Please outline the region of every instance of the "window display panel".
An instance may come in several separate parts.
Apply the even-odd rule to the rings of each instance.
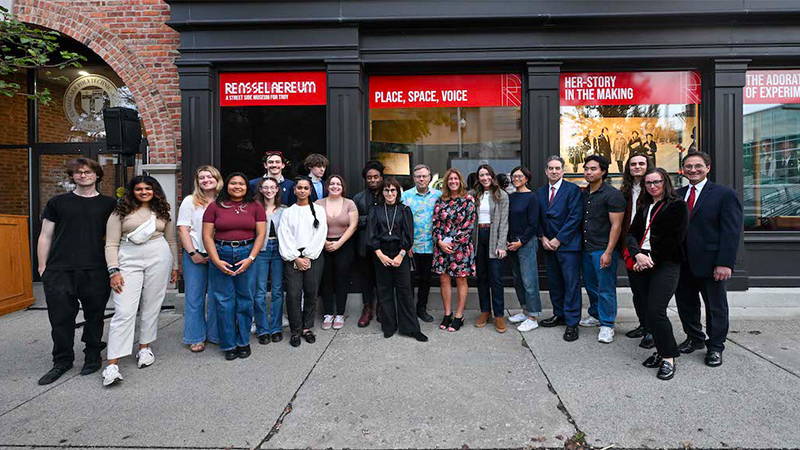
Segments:
[[[701,81],[699,72],[681,72],[562,73],[560,79],[560,152],[566,163],[565,177],[580,184],[583,179],[583,161],[588,155],[599,154],[610,160],[609,173],[614,184],[620,184],[625,162],[632,154],[643,153],[652,158],[657,165],[676,175],[676,183],[679,187],[685,181],[679,176],[681,158],[689,151],[698,148],[699,135],[698,130]]]
[[[800,70],[777,70],[773,71],[748,71],[745,91],[743,113],[744,198],[743,207],[746,230],[800,230]]]
[[[485,75],[397,76],[374,76],[370,78],[370,158],[382,161],[386,167],[385,174],[397,177],[406,190],[414,185],[411,172],[416,164],[426,164],[431,168],[434,187],[439,186],[443,173],[451,167],[457,168],[468,178],[480,164],[490,163],[498,174],[506,174],[521,162],[521,79],[516,74],[490,74]]]

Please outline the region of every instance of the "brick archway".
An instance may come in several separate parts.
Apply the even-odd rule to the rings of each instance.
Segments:
[[[148,137],[150,163],[179,163],[180,109],[180,94],[177,70],[174,65],[179,39],[177,32],[165,26],[169,16],[169,6],[159,0],[147,2],[133,1],[114,2],[110,7],[103,2],[80,2],[37,0],[19,0],[14,3],[14,13],[18,20],[55,30],[76,40],[91,49],[109,65],[125,83],[133,95]]]

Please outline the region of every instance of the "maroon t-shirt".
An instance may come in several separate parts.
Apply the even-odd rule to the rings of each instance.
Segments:
[[[213,223],[215,227],[215,239],[229,241],[251,239],[255,237],[255,232],[256,222],[266,222],[266,214],[264,208],[257,203],[236,203],[230,202],[229,207],[219,207],[216,202],[212,202],[208,207],[203,217],[203,223]]]

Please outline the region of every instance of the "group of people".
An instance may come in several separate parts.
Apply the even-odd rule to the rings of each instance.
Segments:
[[[668,173],[642,152],[627,158],[621,191],[607,182],[610,160],[596,153],[584,159],[585,190],[563,179],[565,161],[557,155],[546,160],[547,183],[534,192],[529,187],[533,174],[523,165],[511,170],[512,194],[501,188],[491,165],[479,165],[474,186],[467,186],[461,173],[453,167],[445,172],[441,191],[431,187],[431,169],[422,163],[413,168],[414,187],[404,191],[396,178],[384,177],[384,165],[370,160],[361,172],[367,187],[348,200],[345,179],[336,173],[325,177],[328,159],[313,153],[303,163],[309,174],[289,181],[282,175],[287,161],[278,150],[264,155],[265,175],[251,180],[238,171],[223,178],[215,166],[201,166],[195,171],[193,193],[183,199],[174,225],[166,196],[157,180],[147,175],[133,177],[119,202],[98,193],[97,184],[103,177],[102,167],[92,159],[78,158],[68,163],[67,172],[77,186],[73,192],[52,197],[45,208],[37,252],[54,342],[53,367],[38,383],[50,384],[72,368],[75,321],[80,304],[84,311],[85,361],[81,375],[100,371],[104,312],[109,296],[115,307],[110,326],[103,384],[108,387],[122,380],[118,360],[133,353],[135,321],[140,311],[140,335],[136,357],[139,368],[153,365],[158,316],[168,284],[178,280],[178,239],[181,244],[185,295],[184,342],[192,352],[202,352],[208,342],[218,344],[227,361],[250,356],[251,327],[260,345],[281,342],[284,305],[287,312],[292,346],[315,342],[314,325],[317,297],[322,296],[324,313],[322,329],[343,328],[353,266],[364,268],[357,275],[364,305],[357,326],[367,327],[375,315],[386,339],[398,334],[426,342],[418,321],[433,322],[427,308],[433,273],[439,276],[444,313],[439,329],[455,333],[463,327],[469,277],[476,277],[481,314],[473,325],[482,328],[491,322],[499,333],[507,331],[502,272],[504,261],[508,259],[522,312],[508,318],[522,332],[563,325],[565,341],[578,340],[580,326],[599,326],[598,342],[612,343],[617,309],[617,263],[624,260],[640,325],[626,335],[642,339],[640,347],[657,349],[644,363],[665,380],[675,376],[675,357],[706,347],[708,366],[720,366],[728,327],[726,285],[735,263],[742,223],[742,208],[734,191],[706,180],[712,164],[707,154],[693,151],[684,158],[683,168],[690,185],[676,192]],[[537,252],[544,254],[553,316],[542,321]],[[678,346],[665,310],[674,293],[687,339]],[[588,316],[581,318],[581,277],[590,300]],[[707,323],[704,335],[700,320],[700,294],[704,299]],[[455,309],[451,300],[453,278],[456,286]]]
[[[639,130],[631,130],[629,139],[625,137],[623,130],[617,128],[616,135],[612,137],[607,127],[602,127],[599,134],[595,136],[591,130],[587,131],[580,145],[570,152],[570,162],[573,166],[573,171],[577,173],[579,165],[583,163],[588,155],[595,154],[602,156],[608,160],[616,162],[619,173],[625,173],[625,162],[630,155],[643,154],[650,158],[656,166],[656,154],[659,149],[652,133],[646,133],[643,140]]]

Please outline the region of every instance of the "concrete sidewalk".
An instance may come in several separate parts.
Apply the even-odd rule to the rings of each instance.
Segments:
[[[758,303],[759,293],[733,302],[731,332],[722,368],[708,368],[702,363],[704,351],[680,357],[676,379],[664,383],[639,364],[651,353],[623,334],[635,326],[633,310],[621,307],[615,342],[607,346],[596,341],[597,329],[581,329],[581,338],[572,344],[562,341],[563,328],[535,330],[522,335],[513,328],[501,336],[490,326],[480,330],[473,326],[478,311],[468,310],[466,326],[456,334],[439,331],[436,323],[422,324],[431,341],[423,344],[400,336],[385,340],[377,324],[359,330],[355,325],[360,304],[350,299],[346,327],[338,331],[317,331],[318,342],[291,348],[287,341],[261,346],[254,339],[252,357],[227,363],[215,345],[200,354],[192,354],[181,343],[183,317],[166,310],[161,316],[155,366],[138,371],[132,358],[122,361],[123,383],[110,389],[102,388],[100,375],[79,376],[83,348],[78,339],[76,367],[51,386],[38,386],[35,381],[51,367],[49,327],[44,309],[23,311],[0,318],[0,448],[348,448],[352,449],[427,448],[563,448],[566,439],[583,432],[588,445],[600,448],[613,445],[617,448],[800,448],[800,328],[800,301],[796,291],[783,290],[784,302]],[[678,340],[685,338],[673,312]],[[431,293],[431,306],[441,305],[437,295]]]

